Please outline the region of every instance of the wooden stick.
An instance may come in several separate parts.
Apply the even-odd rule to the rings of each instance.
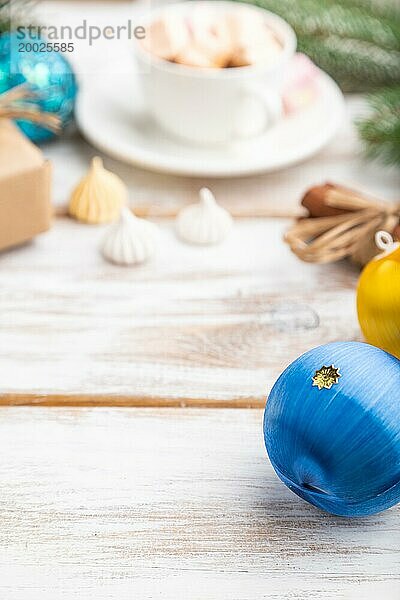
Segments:
[[[238,208],[225,206],[234,218],[263,218],[290,219],[297,218],[303,214],[301,210],[295,208],[291,210],[278,211],[275,209],[259,207],[255,208],[250,206],[246,208]],[[130,208],[136,216],[144,218],[162,218],[171,219],[176,217],[183,205],[172,206],[168,204],[135,204]],[[56,205],[54,209],[54,216],[57,218],[64,218],[69,216],[68,211],[68,207],[65,203],[61,205]]]

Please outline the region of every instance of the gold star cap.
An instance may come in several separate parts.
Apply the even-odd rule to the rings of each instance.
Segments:
[[[331,389],[333,385],[338,383],[341,376],[339,372],[339,368],[335,368],[333,364],[330,366],[323,366],[318,370],[315,373],[312,379],[313,383],[312,386],[317,386],[319,390],[324,389]]]

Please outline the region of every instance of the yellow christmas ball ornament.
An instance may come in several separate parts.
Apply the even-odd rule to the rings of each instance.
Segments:
[[[128,195],[126,186],[118,176],[104,168],[101,158],[96,157],[92,159],[91,165],[87,174],[80,182],[72,193],[69,205],[69,214],[73,217],[80,221],[91,224],[99,224],[115,221],[119,216],[122,208],[127,202]]]
[[[357,307],[359,322],[366,341],[385,350],[400,359],[400,244],[394,243],[390,234],[381,231],[376,234],[376,240],[377,246],[384,251],[368,263],[362,272],[359,280],[357,294]]]

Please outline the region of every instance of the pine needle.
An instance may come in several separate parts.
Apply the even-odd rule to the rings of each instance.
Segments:
[[[360,119],[357,123],[358,130],[365,146],[365,152],[368,157],[372,159],[379,158],[387,164],[400,166],[400,85],[395,87],[382,90],[368,96],[367,100],[371,111],[370,115],[364,119]]]

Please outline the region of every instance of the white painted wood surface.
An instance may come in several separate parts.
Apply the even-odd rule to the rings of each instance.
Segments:
[[[400,600],[400,507],[368,519],[346,520],[325,515],[294,496],[275,477],[263,447],[261,410],[137,408],[30,408],[0,407],[0,600],[187,600],[370,600]],[[350,265],[314,266],[300,263],[280,241],[288,219],[237,220],[233,237],[221,248],[199,249],[183,245],[175,238],[171,222],[160,222],[160,255],[153,264],[132,271],[106,264],[96,250],[104,230],[59,218],[52,231],[28,245],[0,255],[0,403],[82,403],[240,405],[261,406],[274,379],[289,361],[312,346],[329,340],[361,338],[355,312],[356,269]],[[127,181],[131,203],[153,215],[168,215],[195,198],[199,187],[208,184],[235,215],[297,215],[299,197],[307,187],[328,179],[369,191],[379,197],[391,199],[398,197],[398,173],[364,162],[351,120],[364,109],[356,98],[347,101],[348,116],[335,140],[315,158],[284,172],[232,181],[185,179],[154,174],[106,159],[105,164]],[[43,149],[54,165],[54,203],[64,206],[71,190],[96,152],[74,132]],[[71,10],[83,18],[98,11],[99,4],[69,1],[51,4],[66,25]],[[131,13],[130,3],[102,3],[102,11]]]
[[[277,376],[290,361],[309,348],[331,340],[360,339],[360,334],[355,312],[355,288],[358,272],[351,264],[320,266],[301,263],[282,242],[282,235],[289,222],[279,220],[237,221],[231,237],[221,246],[202,248],[190,246],[178,240],[170,223],[160,222],[159,253],[156,261],[140,268],[117,267],[104,261],[97,249],[105,228],[83,225],[68,219],[57,219],[53,229],[30,244],[0,255],[0,384],[2,394],[110,395],[128,397],[133,405],[143,398],[156,403],[174,399],[180,404],[194,400],[240,402],[263,406],[267,392]]]
[[[267,461],[262,438],[262,410],[1,408],[0,415],[0,597],[5,600],[128,600],[134,599],[253,600],[267,599],[288,600],[373,599],[392,600],[400,598],[400,507],[369,519],[351,520],[328,516],[295,497],[276,477]],[[358,596],[362,582],[368,585],[369,593]]]

